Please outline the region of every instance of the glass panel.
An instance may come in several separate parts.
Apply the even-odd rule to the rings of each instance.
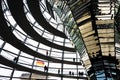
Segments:
[[[98,34],[99,37],[114,37],[114,33],[105,33],[103,34]]]
[[[112,52],[113,51],[110,51],[106,52],[102,52],[102,54],[103,56],[107,56],[112,55],[110,56],[115,56],[115,52],[114,51]]]
[[[80,30],[81,33],[84,34],[89,32],[92,31],[92,27],[90,27]]]
[[[77,72],[76,65],[70,65],[64,64],[64,68],[63,66],[64,70],[63,68],[63,74],[69,75],[70,70],[71,72],[71,76],[73,72],[73,75],[76,75],[76,70]]]
[[[20,33],[19,31],[15,30],[14,29],[13,33],[19,40],[24,41],[24,40],[26,36]]]
[[[61,72],[61,64],[57,63],[53,63],[51,62],[50,61],[49,66],[48,72],[51,73],[60,74]]]
[[[51,57],[57,58],[58,59],[62,59],[62,53],[56,52],[51,52]]]
[[[46,76],[38,74],[34,74],[34,72],[31,77],[32,78],[36,80],[42,79],[46,79]],[[28,73],[28,75],[29,75],[29,74]]]
[[[87,68],[85,69],[89,69],[91,67],[91,63],[89,59],[85,60],[83,60],[84,66]]]
[[[101,49],[99,48],[96,49],[90,50],[89,49],[88,53],[95,53],[99,51]]]
[[[26,53],[22,52],[21,53],[20,55],[28,58],[32,58],[34,57]]]
[[[77,62],[76,61],[76,54],[75,53],[71,54],[67,53],[65,55],[64,53],[64,58],[65,56],[64,60],[71,61]],[[68,57],[68,55],[69,55],[69,56]]]
[[[86,46],[88,50],[94,49],[95,48],[99,48],[99,46],[95,45],[88,45],[90,46]]]
[[[25,44],[26,46],[35,51],[36,49],[36,47],[32,45],[28,44]]]
[[[4,77],[0,77],[1,80],[10,80],[10,78]]]
[[[27,38],[26,43],[31,44],[29,45],[37,46],[38,44],[39,43],[34,40]]]
[[[114,38],[99,38],[100,43],[104,43],[105,42],[109,43],[110,42],[114,42]]]
[[[8,50],[12,52],[13,51],[15,52],[13,53],[18,53],[20,51],[18,49],[7,43],[6,44],[4,47],[5,50]]]
[[[5,52],[3,49],[1,55],[6,58],[12,61],[13,61],[14,57],[16,57],[15,53],[10,52],[5,50]]]
[[[85,42],[86,46],[94,44],[97,44],[98,42],[98,40],[90,40],[92,41]]]
[[[48,80],[61,80],[61,77],[60,77],[48,76]]]
[[[40,29],[36,27],[33,27],[36,32],[40,35],[42,35],[43,31]]]
[[[91,47],[87,48],[88,52],[93,53],[92,50],[93,52],[96,48],[96,50],[100,50],[100,48],[101,47],[97,46],[95,47],[89,48]],[[96,53],[96,52],[95,51],[95,53]]]
[[[11,76],[12,70],[3,68],[0,67],[0,76]],[[2,80],[1,77],[0,78]]]
[[[80,26],[79,27],[80,31],[83,29],[87,28],[92,26],[92,23],[90,22],[86,23],[84,25]]]
[[[110,47],[103,47],[105,48],[101,48],[102,52],[105,52],[114,51],[115,48],[114,47],[108,48]]]
[[[114,31],[114,29],[97,29],[98,33],[113,33]]]
[[[90,15],[85,15],[87,16],[84,16],[76,21],[78,23],[83,21],[91,17]]]
[[[98,38],[97,36],[92,35],[90,36],[89,36],[82,39],[86,42],[92,40],[94,40]]]
[[[32,64],[33,60],[20,56],[18,62],[18,64],[31,68],[32,66]]]
[[[88,32],[84,34],[82,34],[83,38],[89,36],[96,33],[94,32],[96,31],[91,31],[89,32]]]
[[[39,47],[40,48],[48,50],[50,50],[50,47],[43,44],[40,44]]]
[[[112,19],[108,20],[96,20],[96,23],[97,25],[102,24],[107,24],[114,23],[114,20],[110,20]]]
[[[25,78],[29,78],[29,76],[24,74],[28,73],[27,74],[29,73],[27,72],[15,70],[13,76],[14,77],[20,77]]]

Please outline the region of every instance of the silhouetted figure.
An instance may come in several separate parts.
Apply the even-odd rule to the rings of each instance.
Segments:
[[[109,54],[109,57],[111,57],[111,54]]]
[[[18,57],[16,57],[12,60],[15,62],[19,61],[18,60]]]
[[[58,69],[58,74],[60,74],[60,69]]]
[[[93,58],[95,58],[95,55],[93,55]]]
[[[79,73],[79,77],[81,75],[80,71]]]
[[[74,72],[72,72],[73,77],[74,76]]]
[[[83,72],[79,72],[79,76],[84,74],[83,73]]]
[[[73,62],[75,62],[75,58],[73,58]]]
[[[45,64],[44,68],[44,72],[47,72],[48,70],[48,68]]]
[[[71,71],[69,71],[69,75],[71,75]]]
[[[46,51],[46,55],[48,56],[48,51]]]

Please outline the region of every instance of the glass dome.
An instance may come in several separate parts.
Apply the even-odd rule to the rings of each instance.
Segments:
[[[0,66],[0,79],[5,80],[29,80],[27,79],[34,80],[39,80],[43,79],[48,80],[48,79],[63,80],[82,80],[86,79],[87,74],[83,65],[81,61],[80,55],[76,51],[73,44],[70,39],[66,36],[68,34],[66,34],[64,26],[58,15],[54,13],[54,17],[50,14],[48,9],[46,5],[46,0],[41,0],[37,1],[37,0],[32,3],[32,1],[28,0],[18,0],[15,1],[11,0],[1,0],[1,11],[0,15],[2,22],[1,20],[0,37]],[[37,8],[34,7],[35,4]],[[39,3],[34,3],[37,2]]]

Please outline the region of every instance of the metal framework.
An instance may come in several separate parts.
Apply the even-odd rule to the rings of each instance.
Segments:
[[[0,79],[6,79],[10,80],[19,79],[23,80],[26,79],[34,80],[43,79],[74,80],[120,80],[120,63],[119,65],[120,57],[120,46],[119,42],[120,34],[119,26],[120,16],[119,18],[120,13],[119,6],[120,0],[1,0],[0,9],[0,43],[1,41],[0,48],[0,68],[2,71],[6,70],[7,74],[0,73]],[[35,64],[38,60],[41,65]],[[47,66],[48,70],[46,72],[45,68]],[[21,74],[18,77],[17,73]]]

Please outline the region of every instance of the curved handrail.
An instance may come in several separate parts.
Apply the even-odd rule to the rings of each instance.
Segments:
[[[38,74],[43,75],[47,75],[60,77],[63,76],[61,77],[72,78],[84,79],[88,79],[86,77],[76,76],[71,76],[67,75],[59,74],[48,73],[36,70],[25,67],[21,65],[17,64],[14,62],[7,59],[0,55],[0,63],[7,66],[14,68],[18,70],[25,71]]]

